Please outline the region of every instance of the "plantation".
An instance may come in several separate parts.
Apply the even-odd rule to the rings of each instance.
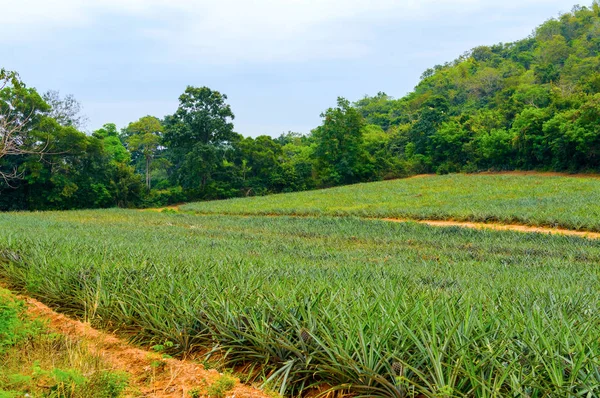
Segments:
[[[465,221],[516,223],[600,231],[600,179],[592,177],[568,177],[533,174],[529,175],[473,175],[455,174],[440,176],[425,176],[416,178],[361,184],[307,192],[207,202],[201,202],[180,206],[181,210],[207,214],[262,214],[352,216],[383,218],[388,217],[437,220],[450,219]]]
[[[4,7],[0,26],[7,66],[0,65],[0,397],[86,397],[223,398],[296,397],[492,398],[600,397],[600,0],[574,7],[542,23],[538,13],[559,6],[538,1],[502,2],[394,2],[293,1],[165,2],[38,2],[34,0]],[[457,49],[475,37],[500,39],[502,33],[533,32],[517,41]],[[386,93],[333,101],[339,88],[351,95],[383,89],[382,82],[405,94],[397,99]],[[93,120],[88,119],[75,95],[52,90],[41,92],[26,81],[48,88],[56,82],[86,98]],[[411,92],[404,79],[421,73],[422,62],[438,62],[441,54],[463,54],[425,70]],[[53,54],[49,62],[39,63],[40,54]],[[174,90],[186,86],[175,100]]]
[[[409,223],[400,224],[349,217],[282,217],[174,214],[119,210],[0,214],[0,274],[17,287],[67,313],[92,321],[96,325],[128,331],[139,343],[164,345],[169,354],[218,352],[230,366],[242,365],[254,380],[293,396],[313,385],[358,395],[400,397],[535,397],[598,396],[600,392],[600,321],[599,317],[600,247],[596,241],[570,237],[433,227]],[[362,200],[364,208],[372,212],[369,186],[355,186],[336,190]],[[576,180],[591,204],[593,180],[547,179],[562,185]],[[199,211],[229,204],[233,213],[244,207],[243,201],[189,206]],[[331,197],[322,213],[337,214],[346,199]],[[268,204],[272,198],[249,199],[246,213],[258,210],[257,201]],[[295,204],[280,196],[281,211],[294,211]],[[382,204],[393,198],[393,190],[381,193]],[[460,176],[435,177],[441,181],[463,181]],[[496,177],[500,188],[510,177]],[[328,197],[321,191],[301,195]],[[540,189],[550,190],[551,185],[542,180]],[[398,211],[386,204],[381,211]],[[427,179],[413,179],[410,184],[419,184]]]

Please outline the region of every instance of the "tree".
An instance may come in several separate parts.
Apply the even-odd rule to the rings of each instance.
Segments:
[[[127,130],[129,136],[127,142],[131,151],[140,151],[145,159],[145,163],[146,185],[149,191],[151,188],[151,163],[160,144],[161,140],[161,135],[163,131],[163,127],[159,119],[152,116],[146,116],[141,118],[137,121],[129,124],[126,130]]]
[[[67,127],[74,127],[79,130],[84,129],[88,121],[87,117],[81,114],[82,108],[80,102],[76,100],[74,96],[70,94],[61,99],[59,91],[51,90],[44,93],[43,98],[50,107],[49,116],[53,118],[61,125]]]
[[[229,105],[225,102],[227,96],[206,87],[196,87],[188,86],[185,91],[179,98],[179,106],[174,115],[165,118],[165,132],[164,139],[165,143],[172,151],[175,170],[174,174],[178,181],[188,188],[204,190],[213,172],[218,165],[213,163],[223,159],[223,153],[227,146],[236,136],[233,130],[232,122],[234,115]]]
[[[126,207],[138,203],[143,187],[141,179],[130,166],[115,161],[111,153],[107,151],[103,138],[86,135],[72,127],[60,126],[55,120],[48,118],[48,126],[50,137],[50,145],[42,163],[33,156],[24,156],[25,160],[21,166],[24,172],[24,176],[14,189],[2,192],[3,196],[10,198],[21,196],[20,204],[12,204],[12,208],[19,205],[21,209],[35,210],[88,208],[118,206]]]
[[[540,109],[532,107],[526,107],[521,113],[516,116],[511,130],[514,135],[514,143],[519,159],[519,166],[526,168],[533,168],[549,164],[551,157],[550,147],[548,138],[543,129],[543,125],[550,117],[550,112],[546,109]]]
[[[237,157],[236,162],[239,168],[244,185],[244,189],[247,193],[252,192],[256,194],[280,191],[285,183],[282,179],[281,166],[283,155],[281,143],[265,135],[254,138],[248,137],[236,143],[235,147]]]
[[[432,149],[432,139],[443,122],[447,120],[449,105],[447,99],[441,96],[436,95],[426,99],[421,106],[418,113],[418,117],[411,129],[409,137],[415,147],[415,154],[429,155]]]
[[[119,138],[118,132],[115,124],[111,123],[105,123],[103,127],[93,132],[92,136],[93,136],[102,140],[104,144],[104,149],[115,163],[129,164],[131,160],[131,155]]]
[[[233,123],[234,115],[229,105],[225,102],[227,96],[206,87],[196,87],[188,86],[185,91],[179,98],[179,106],[174,115],[168,118],[168,128],[165,135],[165,139],[172,146],[178,147],[191,146],[198,144],[209,145],[214,145],[229,141],[233,136]]]
[[[48,112],[48,106],[41,98],[34,89],[28,89],[20,80],[17,73],[0,69],[0,167],[6,164],[5,157],[10,156],[32,154],[43,154],[47,147],[47,141],[43,140],[41,136],[32,130],[38,120],[43,117],[44,112]],[[5,182],[23,176],[18,170],[18,165],[14,163],[9,166],[10,171],[0,168],[0,176]]]
[[[362,177],[361,162],[365,158],[362,148],[362,130],[365,124],[363,118],[357,109],[351,106],[350,102],[344,98],[338,97],[336,108],[330,108],[320,115],[324,119],[323,124],[313,131],[313,136],[316,142],[315,155],[317,162],[317,170],[324,185],[346,184],[359,181]]]

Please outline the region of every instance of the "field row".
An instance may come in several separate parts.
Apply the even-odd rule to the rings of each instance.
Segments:
[[[316,218],[205,216],[112,210],[58,213],[0,214],[0,274],[32,295],[67,312],[105,326],[131,331],[142,343],[173,343],[172,354],[213,349],[225,354],[229,365],[255,363],[254,376],[272,387],[291,395],[318,384],[372,396],[509,396],[597,396],[600,392],[600,321],[599,317],[600,247],[595,241],[576,238],[391,223],[347,218]]]
[[[184,211],[206,214],[232,214],[259,215],[280,214],[284,215],[351,216],[382,218],[402,218],[511,223],[594,231],[600,231],[600,179],[589,177],[572,177],[541,175],[483,175],[457,175],[431,176],[353,185],[321,190],[219,201],[192,203],[179,207]]]

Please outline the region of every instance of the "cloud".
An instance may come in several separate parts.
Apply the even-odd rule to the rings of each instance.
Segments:
[[[526,5],[547,4],[549,0],[507,0],[500,2],[481,0],[219,0],[29,0],[11,1],[4,0],[0,28],[0,41],[27,42],[55,37],[68,41],[69,37],[60,36],[61,31],[67,29],[74,35],[78,29],[93,29],[107,18],[118,18],[123,35],[135,36],[147,41],[155,50],[154,62],[181,62],[187,60],[209,64],[233,64],[243,62],[257,63],[361,58],[369,55],[370,41],[376,40],[372,32],[379,24],[403,23],[446,13],[471,13],[486,7],[494,7],[506,10]]]

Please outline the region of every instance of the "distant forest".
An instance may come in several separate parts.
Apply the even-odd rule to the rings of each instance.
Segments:
[[[528,37],[514,43],[476,47],[454,61],[425,70],[415,90],[399,100],[382,93],[353,102],[339,97],[335,106],[322,112],[322,124],[306,135],[290,132],[277,137],[244,137],[234,131],[234,115],[225,95],[206,87],[188,87],[180,97],[178,110],[162,119],[148,115],[120,130],[110,123],[88,135],[81,131],[84,122],[78,102],[72,96],[62,97],[56,92],[41,93],[23,83],[15,72],[0,71],[0,177],[0,210],[32,210],[156,206],[185,201],[216,199],[306,190],[362,182],[405,177],[420,173],[477,172],[487,170],[539,170],[600,172],[600,4],[597,0],[589,7],[575,6],[571,12],[545,22]]]

